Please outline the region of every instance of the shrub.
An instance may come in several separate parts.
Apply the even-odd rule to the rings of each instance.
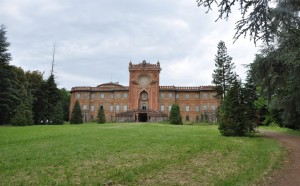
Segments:
[[[178,104],[173,104],[171,108],[169,119],[171,124],[179,125],[182,124],[182,118],[180,112],[180,108]]]

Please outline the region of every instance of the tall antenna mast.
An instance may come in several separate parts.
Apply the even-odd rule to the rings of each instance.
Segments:
[[[54,62],[55,56],[55,42],[54,44],[53,57],[51,71],[51,75],[53,75]]]

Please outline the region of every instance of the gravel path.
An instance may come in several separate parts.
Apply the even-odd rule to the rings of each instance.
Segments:
[[[279,186],[300,186],[300,137],[280,133],[265,131],[261,131],[264,136],[277,140],[285,146],[288,152],[287,156],[286,161],[282,169],[279,170],[272,175],[268,184],[274,186],[274,185]]]

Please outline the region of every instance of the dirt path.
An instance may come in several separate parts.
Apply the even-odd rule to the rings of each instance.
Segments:
[[[282,169],[276,172],[271,176],[270,180],[267,185],[272,185],[272,186],[276,185],[281,186],[300,186],[300,137],[284,134],[266,131],[261,131],[264,136],[274,139],[278,140],[281,143],[287,148],[288,152],[287,156],[286,161]]]

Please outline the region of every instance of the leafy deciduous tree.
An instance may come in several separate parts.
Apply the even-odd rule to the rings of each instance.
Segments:
[[[31,95],[27,95],[26,99],[20,103],[16,110],[16,114],[12,117],[11,122],[10,122],[12,125],[19,126],[33,125],[34,121],[33,122],[32,105],[32,97]]]

